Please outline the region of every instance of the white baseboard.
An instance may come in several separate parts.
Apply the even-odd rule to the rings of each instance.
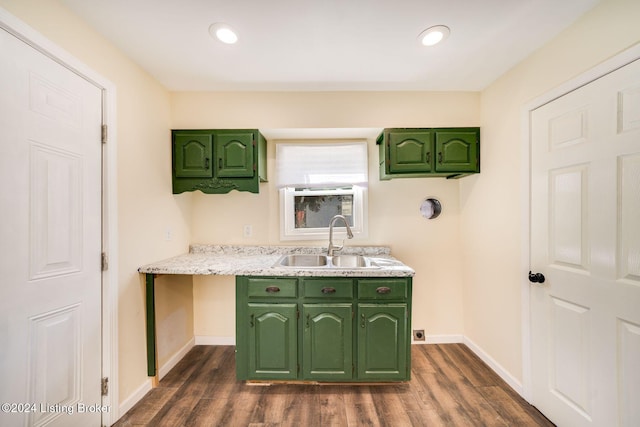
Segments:
[[[521,382],[514,377],[505,369],[491,357],[481,348],[477,344],[467,337],[461,334],[457,335],[453,334],[451,335],[427,335],[425,341],[412,341],[412,345],[433,344],[445,344],[462,343],[466,345],[485,363],[512,388],[523,397],[523,387]]]
[[[192,349],[196,342],[195,338],[196,337],[192,338],[162,366],[158,370],[159,379],[161,380],[183,357]]]
[[[152,382],[150,378],[142,382],[144,383],[119,405],[119,413],[120,417],[121,417],[138,403],[148,392],[152,390]],[[111,420],[114,422],[117,420]]]
[[[463,343],[464,336],[460,334],[453,334],[449,335],[425,335],[425,341],[412,341],[412,344],[444,344],[459,343]]]
[[[465,336],[463,342],[466,345],[499,376],[522,397],[524,390],[521,382],[514,377],[475,343],[472,340]]]
[[[119,405],[119,415],[122,416],[140,401],[148,392],[152,390],[152,379],[149,378],[143,382],[140,387],[136,390]],[[161,379],[180,361],[195,344],[195,338],[192,338],[162,366],[158,369],[159,379]]]
[[[195,336],[195,345],[235,345],[235,337],[227,337],[205,336]]]

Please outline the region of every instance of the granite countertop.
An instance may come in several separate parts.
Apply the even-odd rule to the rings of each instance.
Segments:
[[[281,246],[254,246],[212,245],[192,244],[188,254],[178,256],[143,266],[138,269],[138,273],[155,274],[214,275],[252,276],[293,276],[358,277],[405,277],[414,275],[415,271],[390,255],[390,249],[386,247],[345,247],[338,254],[350,254],[365,255],[375,264],[377,268],[331,268],[287,267],[272,267],[285,254],[326,254],[326,248],[316,247]]]

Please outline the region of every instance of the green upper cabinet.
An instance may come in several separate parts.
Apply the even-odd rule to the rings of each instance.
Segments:
[[[245,191],[259,193],[259,182],[266,182],[266,141],[258,130],[172,130],[173,171],[173,193],[177,194],[182,192],[199,190],[208,194],[226,193],[232,190]]]
[[[384,130],[377,140],[380,148],[380,177],[384,180],[403,177],[438,177],[457,178],[480,171],[479,156],[479,146],[480,128],[393,128]]]

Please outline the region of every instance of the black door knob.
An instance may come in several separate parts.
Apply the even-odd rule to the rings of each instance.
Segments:
[[[528,277],[530,282],[535,283],[544,283],[545,281],[545,276],[541,273],[533,273],[530,271],[529,270],[529,275]]]

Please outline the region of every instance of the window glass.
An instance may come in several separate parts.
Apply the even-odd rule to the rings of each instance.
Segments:
[[[327,227],[331,219],[336,215],[344,215],[351,227],[354,227],[353,216],[353,205],[354,199],[353,195],[308,195],[304,196],[294,196],[295,223],[295,228],[299,229],[310,228],[318,228]]]

